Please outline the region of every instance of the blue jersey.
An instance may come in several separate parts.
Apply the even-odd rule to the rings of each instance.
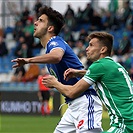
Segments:
[[[77,57],[71,48],[61,37],[57,36],[56,36],[54,37],[53,37],[48,41],[46,50],[46,54],[50,52],[52,50],[56,48],[61,48],[64,52],[63,58],[62,59],[59,63],[55,64],[46,64],[49,72],[50,74],[55,76],[58,80],[59,81],[64,84],[67,85],[73,85],[79,80],[81,79],[79,78],[73,78],[67,81],[65,81],[63,75],[66,69],[67,70],[69,68],[80,69],[80,70],[84,68],[78,57]],[[69,99],[67,96],[66,98],[66,102],[68,102],[73,99]]]

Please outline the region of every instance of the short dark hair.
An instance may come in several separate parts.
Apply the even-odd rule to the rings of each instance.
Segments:
[[[58,35],[63,26],[65,22],[64,18],[63,18],[62,14],[55,10],[50,7],[49,7],[45,5],[39,8],[39,14],[38,12],[39,16],[39,17],[44,14],[47,15],[49,23],[49,25],[53,25],[54,27],[54,32],[57,36]]]
[[[107,47],[107,52],[110,57],[111,53],[111,52],[113,48],[113,42],[114,38],[113,35],[110,34],[106,32],[100,31],[102,32],[95,32],[97,31],[91,33],[91,35],[90,33],[88,37],[89,41],[94,38],[97,38],[101,43],[102,44]]]

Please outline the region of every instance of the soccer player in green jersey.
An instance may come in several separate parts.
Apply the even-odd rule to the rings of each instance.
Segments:
[[[63,94],[71,98],[74,98],[78,96],[82,93],[89,88],[89,86],[93,85],[99,96],[101,100],[104,104],[108,110],[108,111],[110,118],[110,122],[111,128],[105,133],[133,133],[133,93],[132,82],[126,70],[118,63],[113,61],[111,57],[110,58],[113,45],[113,37],[111,34],[104,32],[93,32],[88,36],[89,40],[89,45],[86,49],[87,59],[93,62],[86,72],[86,70],[67,69],[64,74],[64,78],[67,80],[74,77],[79,77],[83,76],[83,78],[74,85],[64,85],[57,81],[57,79],[52,76],[44,77],[42,83],[48,87],[53,87],[60,91]]]

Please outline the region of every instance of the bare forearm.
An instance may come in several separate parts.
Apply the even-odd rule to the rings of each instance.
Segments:
[[[46,77],[43,77],[42,83],[46,86],[50,88],[56,88],[59,92],[68,97],[73,99],[74,98],[75,98],[80,95],[86,90],[88,89],[90,85],[85,81],[82,79],[78,81],[75,85],[64,85],[60,82],[53,76],[50,75]]]
[[[68,97],[73,99],[74,98],[78,97],[80,95],[86,90],[89,88],[89,84],[84,81],[85,80],[81,80],[74,85],[64,85],[61,83],[57,81],[58,82],[55,82],[53,86],[55,87],[53,88],[56,88],[59,92]]]
[[[85,75],[86,71],[87,70],[77,70],[75,74],[76,77],[83,77]]]
[[[55,88],[62,94],[68,97],[71,97],[71,89],[69,89],[73,86],[67,85],[63,85],[62,83],[58,82],[54,85],[54,89]]]
[[[57,58],[47,54],[39,56],[38,56],[30,58],[29,57],[29,62],[27,63],[58,63],[59,60]]]

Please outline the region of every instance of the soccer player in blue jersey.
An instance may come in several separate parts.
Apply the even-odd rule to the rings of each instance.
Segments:
[[[46,64],[50,74],[55,76],[62,83],[68,85],[72,85],[79,81],[80,78],[76,78],[76,77],[69,80],[68,81],[64,80],[63,74],[68,68],[72,68],[80,70],[84,69],[83,68],[83,66],[79,59],[74,53],[68,44],[60,37],[58,35],[60,31],[64,24],[64,19],[62,15],[58,12],[54,10],[50,7],[45,6],[39,9],[39,17],[37,21],[35,22],[34,37],[36,37],[40,39],[41,44],[45,49],[46,47],[46,54],[30,58],[18,58],[11,61],[16,63],[13,66],[13,68],[16,68],[28,63],[42,63]],[[87,90],[80,95],[76,98],[72,99],[64,95],[65,97],[66,103],[68,104],[68,108],[67,109],[56,128],[54,132],[55,133],[98,133],[102,131],[101,123],[102,113],[102,106],[101,102],[96,94],[96,93],[92,88]]]

